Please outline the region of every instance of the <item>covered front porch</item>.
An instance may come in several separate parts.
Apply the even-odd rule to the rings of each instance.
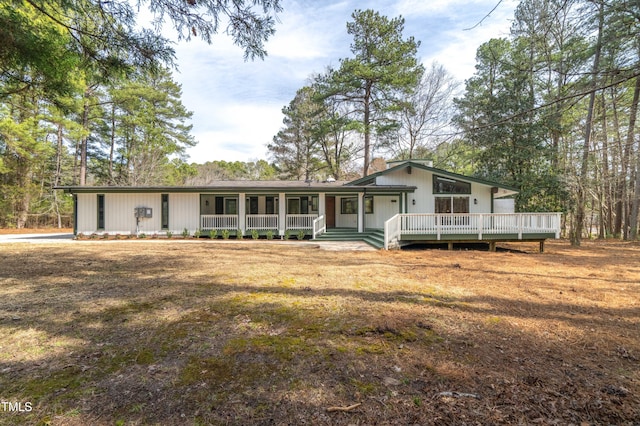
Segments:
[[[302,230],[308,235],[312,234],[313,222],[318,218],[320,210],[324,211],[324,204],[325,198],[323,193],[301,194],[288,194],[284,193],[266,194],[255,194],[240,193],[236,194],[200,194],[200,217],[199,222],[201,231],[220,230],[241,230],[244,235],[256,231],[261,234],[271,231],[283,237],[287,232],[298,232]]]

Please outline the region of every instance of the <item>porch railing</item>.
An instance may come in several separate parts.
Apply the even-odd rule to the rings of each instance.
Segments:
[[[312,224],[313,230],[312,238],[314,239],[319,235],[325,232],[326,232],[326,222],[325,217],[326,216],[322,215],[313,220]]]
[[[278,228],[278,214],[260,214],[258,215],[246,215],[246,230],[252,230],[254,229],[259,230],[267,230],[269,229],[274,230]]]
[[[401,239],[401,235],[435,235],[437,240],[441,240],[443,236],[454,234],[468,234],[470,238],[476,238],[482,241],[483,235],[508,234],[516,234],[519,240],[528,234],[547,234],[552,233],[559,239],[560,231],[561,213],[514,213],[512,214],[398,214],[385,222],[385,248],[395,239]]]
[[[215,229],[226,229],[233,230],[238,229],[238,215],[200,215],[200,228],[204,230]]]
[[[314,214],[288,214],[286,217],[286,229],[312,229],[313,225],[313,220],[318,216]]]
[[[391,218],[384,223],[384,249],[388,250],[390,245],[395,242],[400,238],[401,232],[401,214],[396,214]]]

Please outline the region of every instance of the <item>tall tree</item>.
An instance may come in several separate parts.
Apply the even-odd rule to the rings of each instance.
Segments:
[[[316,173],[323,167],[318,156],[320,149],[314,131],[314,126],[322,105],[313,100],[313,88],[306,86],[297,91],[295,97],[290,104],[282,109],[284,116],[283,122],[284,126],[273,138],[273,142],[267,146],[275,162],[281,171],[283,179],[308,180],[316,177]]]
[[[388,130],[398,128],[393,113],[401,108],[420,80],[423,70],[416,57],[420,43],[412,37],[403,38],[404,19],[400,17],[389,19],[372,10],[356,10],[352,15],[353,21],[347,23],[347,32],[354,37],[350,49],[355,57],[341,59],[339,69],[333,73],[332,88],[329,94],[339,101],[348,104],[349,114],[357,119],[361,124],[359,130],[363,135],[364,140],[363,153],[363,174],[368,175],[373,146],[372,137],[383,134]]]
[[[453,112],[453,95],[458,85],[453,76],[441,65],[434,62],[431,66],[423,75],[415,91],[409,98],[409,102],[399,112],[401,126],[399,130],[397,143],[391,148],[395,151],[396,158],[405,159],[417,158],[415,153],[426,151],[427,145],[433,148],[443,141],[442,136],[444,129],[449,127]]]
[[[140,75],[133,81],[127,82],[111,91],[112,100],[115,104],[119,114],[114,121],[116,126],[115,137],[120,142],[116,148],[115,172],[102,174],[115,176],[114,180],[119,184],[137,186],[163,184],[165,168],[172,157],[183,157],[186,148],[196,144],[189,132],[192,128],[187,123],[193,113],[186,110],[181,101],[181,87],[172,80],[168,69],[159,69],[158,71]]]

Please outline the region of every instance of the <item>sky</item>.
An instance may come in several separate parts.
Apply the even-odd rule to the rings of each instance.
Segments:
[[[193,114],[191,122],[197,145],[187,150],[190,162],[201,163],[217,160],[232,161],[255,161],[259,159],[269,159],[267,145],[282,126],[282,108],[292,100],[297,90],[307,84],[312,74],[322,72],[329,66],[337,68],[341,58],[353,57],[350,51],[351,36],[346,33],[346,23],[352,20],[351,15],[356,9],[372,9],[390,18],[401,16],[405,19],[404,38],[412,36],[421,42],[417,55],[427,69],[434,60],[442,65],[461,82],[473,76],[476,49],[490,38],[507,37],[517,2],[512,0],[382,0],[375,1],[335,0],[282,0],[283,10],[279,15],[275,33],[266,44],[267,55],[264,60],[244,61],[242,49],[232,43],[232,39],[224,34],[215,35],[210,45],[198,39],[178,42],[174,45],[177,57],[178,71],[174,73],[174,80],[182,86],[183,103]],[[165,28],[162,34],[175,39],[175,34]],[[469,30],[484,18],[483,23]],[[495,7],[490,16],[484,17]]]

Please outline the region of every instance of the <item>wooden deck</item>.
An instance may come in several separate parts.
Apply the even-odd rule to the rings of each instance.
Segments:
[[[491,249],[495,249],[495,242],[522,241],[538,241],[542,252],[545,239],[560,237],[560,213],[515,213],[513,214],[398,214],[385,222],[385,249],[402,244],[402,242],[472,242],[484,241],[489,243]]]

